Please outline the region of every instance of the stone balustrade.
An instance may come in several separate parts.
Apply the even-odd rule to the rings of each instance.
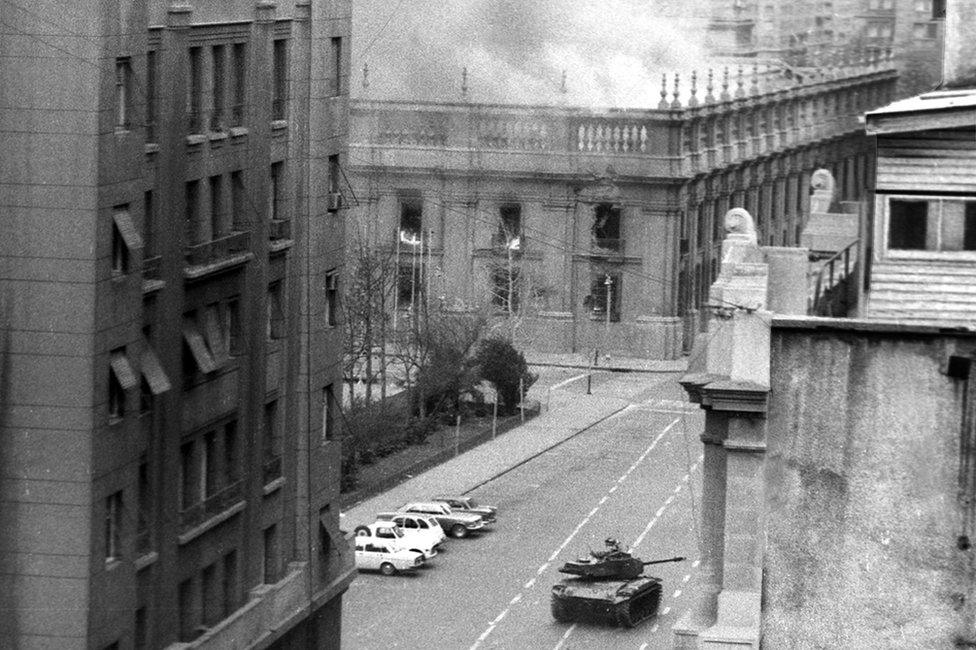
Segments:
[[[362,100],[353,103],[351,149],[355,160],[365,148],[398,152],[383,164],[418,164],[448,168],[471,166],[470,152],[477,151],[483,165],[517,169],[525,166],[539,168],[538,153],[552,154],[546,161],[552,171],[584,166],[586,157],[610,158],[617,172],[690,176],[860,130],[860,115],[891,100],[898,73],[884,61],[820,74],[808,73],[802,82],[792,75],[764,73],[762,83],[747,84],[739,77],[737,91],[729,92],[727,72],[718,100],[710,88],[705,102],[676,92],[669,102],[662,87],[662,101],[656,109],[598,111],[564,106],[526,107],[463,103],[422,103]],[[442,150],[436,161],[425,161],[425,150]],[[509,162],[491,156],[508,155]]]

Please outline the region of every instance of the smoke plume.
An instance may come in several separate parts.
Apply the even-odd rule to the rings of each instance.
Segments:
[[[661,74],[689,70],[704,63],[705,0],[440,0],[358,0],[354,4],[353,29],[354,47],[352,88],[355,96],[381,99],[450,102],[462,100],[462,70],[467,69],[467,99],[480,103],[555,104],[600,107],[655,107],[660,99]],[[368,88],[362,88],[363,63],[368,65]]]

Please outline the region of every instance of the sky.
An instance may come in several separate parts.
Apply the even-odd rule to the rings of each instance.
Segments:
[[[704,61],[702,12],[695,9],[703,0],[425,0],[357,0],[353,4],[353,31],[352,92],[357,97],[449,102],[462,100],[462,69],[467,68],[468,98],[476,103],[559,104],[620,108],[655,107],[660,99],[661,73],[688,72]],[[362,87],[364,62],[368,65],[368,89]]]

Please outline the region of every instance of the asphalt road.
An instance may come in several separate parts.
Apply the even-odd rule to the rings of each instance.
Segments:
[[[483,486],[473,496],[501,508],[495,529],[464,540],[449,540],[447,549],[415,576],[360,575],[345,595],[343,611],[343,648],[629,648],[671,648],[671,626],[688,606],[697,583],[695,529],[700,481],[700,415],[695,408],[681,408],[681,392],[672,377],[634,373],[594,377],[593,392],[631,399],[632,406]],[[607,536],[613,536],[647,560],[685,554],[685,562],[649,567],[649,573],[665,579],[660,615],[632,629],[554,622],[549,611],[549,588],[563,576],[556,571],[562,562],[599,548]],[[560,386],[552,392],[558,408],[572,408],[573,396],[585,391],[585,379]],[[579,374],[571,372],[564,378],[543,377],[540,391]]]

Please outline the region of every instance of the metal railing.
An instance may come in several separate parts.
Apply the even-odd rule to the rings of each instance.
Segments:
[[[855,240],[822,262],[818,272],[812,276],[808,302],[808,313],[812,315],[835,316],[842,316],[846,315],[848,307],[847,295],[848,291],[847,283],[853,271],[857,261],[857,246],[860,240]]]
[[[269,239],[273,240],[290,239],[291,235],[290,220],[274,219],[269,222]]]
[[[243,481],[239,480],[230,484],[202,501],[188,507],[180,512],[180,525],[182,529],[192,528],[217,515],[231,507],[242,498],[243,490]]]
[[[142,263],[142,275],[144,279],[157,280],[161,278],[161,256],[145,257]]]
[[[250,247],[250,232],[236,232],[229,235],[196,245],[190,246],[185,249],[185,261],[188,266],[198,266],[212,263],[236,254],[247,252]]]

